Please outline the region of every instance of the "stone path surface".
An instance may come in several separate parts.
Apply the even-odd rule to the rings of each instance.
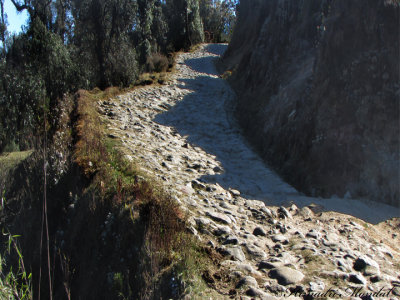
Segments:
[[[223,258],[218,270],[210,271],[207,277],[209,285],[219,292],[222,298],[229,297],[276,299],[292,294],[292,298],[302,293],[323,292],[333,288],[337,294],[326,298],[349,298],[349,292],[360,287],[366,291],[375,292],[382,288],[390,293],[391,299],[400,299],[400,223],[398,219],[393,219],[377,225],[368,224],[353,215],[375,223],[400,215],[397,210],[382,204],[369,203],[348,199],[322,199],[306,197],[284,182],[270,169],[262,161],[246,142],[232,116],[234,95],[230,88],[219,76],[214,66],[214,60],[224,52],[226,45],[203,45],[193,53],[182,53],[177,58],[176,71],[166,85],[143,87],[110,100],[99,102],[99,110],[108,121],[110,134],[116,138],[121,139],[129,159],[134,160],[148,173],[159,179],[189,214],[190,231]],[[349,213],[354,216],[345,215],[336,212]]]

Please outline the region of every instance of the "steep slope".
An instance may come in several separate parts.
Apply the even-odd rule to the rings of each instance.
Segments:
[[[399,4],[395,1],[346,1],[342,0],[328,1],[315,0],[295,1],[289,0],[255,1],[243,0],[240,5],[238,21],[232,41],[224,57],[224,63],[227,70],[233,71],[232,84],[238,95],[236,114],[247,135],[263,156],[286,180],[300,190],[312,195],[330,196],[336,194],[340,196],[363,197],[391,204],[400,207],[399,179]]]
[[[176,59],[176,71],[171,77],[171,81],[164,85],[144,87],[98,103],[102,116],[108,125],[109,135],[122,142],[126,158],[136,162],[146,173],[153,174],[178,203],[188,218],[188,230],[204,245],[206,253],[213,258],[214,263],[210,265],[203,264],[200,273],[210,288],[216,290],[219,294],[211,296],[206,293],[197,294],[189,290],[187,299],[245,299],[246,295],[254,299],[280,299],[290,295],[311,298],[311,293],[327,293],[330,289],[335,291],[333,298],[347,299],[354,290],[366,292],[368,288],[375,292],[381,290],[394,297],[400,295],[397,270],[399,265],[399,228],[398,219],[388,220],[391,216],[398,216],[391,206],[378,203],[372,208],[355,200],[349,205],[342,199],[327,201],[304,196],[284,181],[266,166],[246,142],[232,117],[231,106],[234,96],[228,85],[218,75],[212,62],[224,51],[224,45],[201,45],[195,52],[179,54]],[[387,221],[373,225],[351,216],[324,210],[329,203],[336,210],[342,212],[346,210],[371,222]]]

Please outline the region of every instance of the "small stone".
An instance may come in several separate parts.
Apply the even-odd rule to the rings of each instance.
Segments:
[[[212,248],[215,248],[215,245],[213,241],[211,240],[210,239],[207,243],[208,246]]]
[[[228,236],[223,243],[223,245],[230,245],[228,244],[236,245],[238,244],[238,240],[237,237],[233,236]]]
[[[246,276],[242,278],[237,285],[237,288],[240,288],[244,286],[253,287],[258,287],[258,284],[256,280],[251,276]]]
[[[233,195],[231,196],[238,197],[240,196],[240,191],[233,189],[229,189],[229,192]]]
[[[317,240],[321,238],[321,233],[313,229],[309,231],[306,235],[306,237],[311,237],[309,238],[317,239]]]
[[[266,236],[266,234],[265,230],[261,227],[256,227],[253,231],[253,235],[258,236]]]
[[[288,243],[288,239],[283,235],[277,234],[279,235],[275,235],[271,237],[272,241],[277,242],[278,242],[284,245]]]
[[[256,246],[252,244],[246,244],[245,246],[248,254],[255,258],[260,259],[262,259],[266,257],[267,256],[265,252],[259,247]]]
[[[360,274],[359,273],[355,274],[357,273],[353,273],[351,274],[350,274],[348,279],[349,281],[350,282],[358,284],[366,285],[367,283],[366,279]]]
[[[353,265],[354,270],[359,271],[361,271],[364,275],[368,276],[373,275],[379,275],[380,273],[380,269],[378,263],[365,255],[363,255],[356,259]]]
[[[378,276],[372,276],[370,279],[371,282],[374,283],[381,281],[383,279],[381,277],[377,275]]]
[[[260,210],[269,217],[272,218],[276,217],[275,216],[273,212],[268,208],[264,206],[265,207],[261,207]]]
[[[289,209],[289,211],[293,212],[297,212],[298,208],[295,204],[292,204]]]
[[[313,292],[320,292],[325,290],[325,286],[324,282],[320,281],[316,282],[311,282],[309,283],[310,287],[310,290]]]
[[[277,298],[273,296],[269,296],[264,292],[260,290],[253,287],[251,287],[246,291],[246,295],[254,298],[254,297],[259,298],[265,300],[270,300],[277,299]]]
[[[298,212],[298,214],[304,218],[310,218],[314,216],[314,214],[311,209],[307,207],[305,207],[301,208]]]
[[[219,226],[213,231],[214,235],[219,236],[230,234],[231,230],[229,227],[225,226]]]
[[[215,166],[213,169],[214,172],[217,173],[221,172],[222,170],[219,166]]]
[[[196,180],[192,180],[191,184],[194,189],[206,189],[206,186],[202,183]]]
[[[218,222],[226,224],[231,224],[232,222],[230,218],[220,213],[219,213],[212,211],[207,211],[206,214],[208,216],[215,221]]]
[[[269,273],[269,277],[273,278],[278,280],[278,283],[282,285],[287,285],[297,283],[302,281],[304,277],[303,273],[299,271],[292,269],[288,267],[281,267],[276,269],[272,269]]]
[[[258,268],[259,270],[266,269],[274,269],[278,268],[282,266],[282,262],[274,262],[266,261],[262,261],[258,264]]]
[[[245,261],[245,256],[240,246],[236,246],[238,247],[231,247],[226,249],[227,252],[234,260],[241,261],[241,262]]]
[[[281,218],[287,218],[291,219],[293,218],[291,214],[285,207],[282,206],[278,209],[278,213]]]

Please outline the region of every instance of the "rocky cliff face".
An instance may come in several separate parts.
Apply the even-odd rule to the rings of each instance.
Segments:
[[[304,192],[328,197],[334,194],[341,196],[363,197],[399,206],[399,99],[400,95],[399,76],[399,16],[400,6],[398,1],[358,0],[351,1],[341,0],[273,0],[269,1],[241,0],[238,22],[232,41],[224,58],[224,64],[227,69],[233,71],[232,82],[238,94],[237,115],[248,136],[261,152],[263,156],[285,179]]]

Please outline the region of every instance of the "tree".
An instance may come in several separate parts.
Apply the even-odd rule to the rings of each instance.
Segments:
[[[204,30],[211,34],[211,39],[215,42],[225,42],[229,41],[231,36],[236,18],[236,6],[238,3],[238,1],[232,0],[200,0],[200,13],[204,26]]]
[[[135,52],[130,38],[130,34],[133,28],[137,26],[136,13],[137,11],[135,2],[128,0],[72,0],[72,4],[71,9],[75,24],[74,30],[73,43],[77,50],[76,54],[79,58],[79,62],[83,65],[86,79],[103,89],[110,85],[125,85],[134,80],[137,74],[135,60]],[[131,67],[124,65],[127,58],[131,63]],[[119,66],[123,66],[126,69],[120,72]],[[126,49],[127,53],[121,53],[120,49]]]
[[[0,0],[0,41],[3,43],[3,49],[6,43],[7,24],[7,16],[4,12],[4,0]]]
[[[174,50],[187,49],[194,45],[204,41],[204,36],[203,25],[200,18],[199,0],[170,0],[166,2],[166,14],[168,15],[169,25],[169,40],[172,45]]]
[[[22,2],[19,0],[11,0],[17,10],[17,11],[21,11],[26,10],[29,14],[30,20],[31,22],[38,18],[43,24],[47,29],[51,29],[52,25],[52,19],[53,17],[51,8],[52,0],[25,0]]]

